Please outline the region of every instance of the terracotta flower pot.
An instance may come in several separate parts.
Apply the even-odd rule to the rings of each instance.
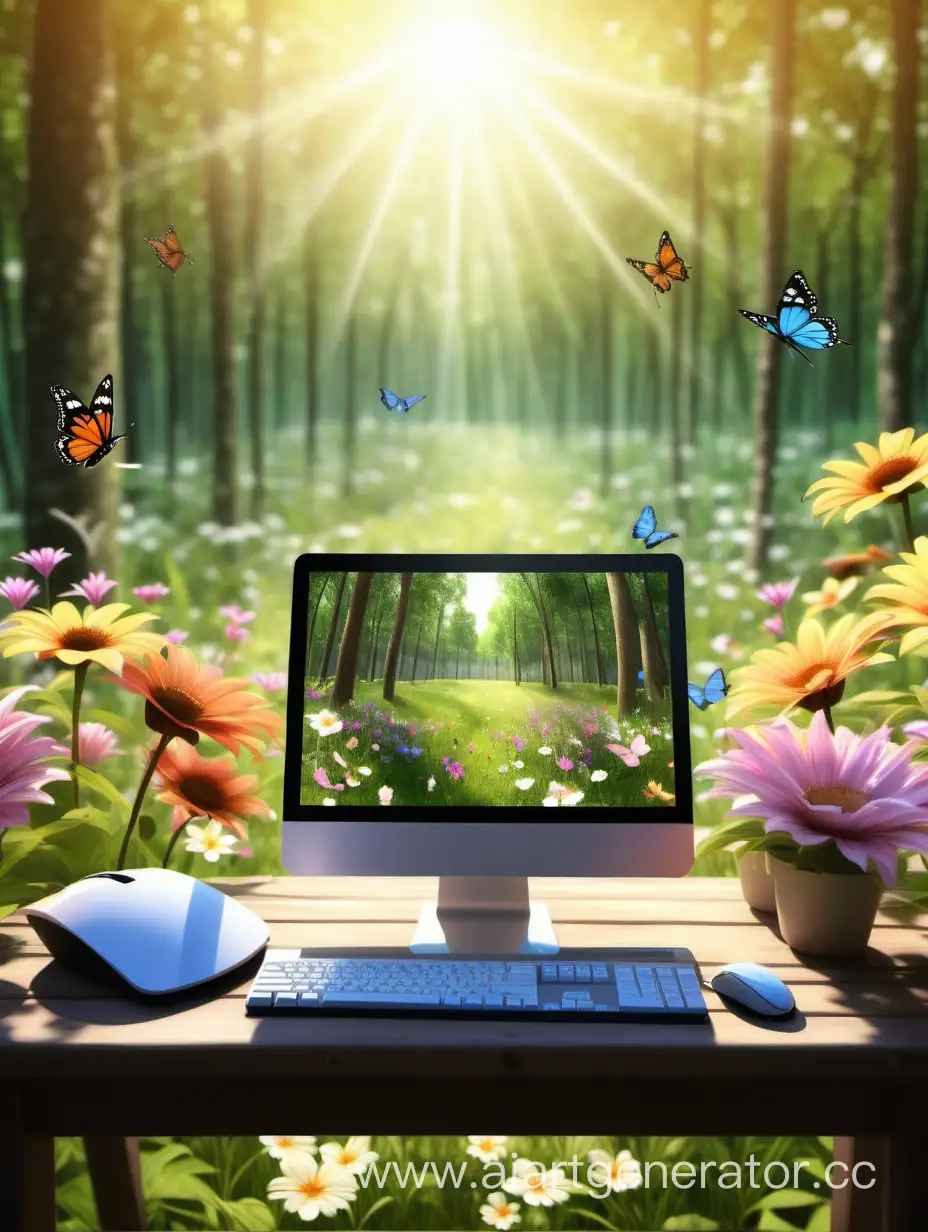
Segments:
[[[762,912],[775,913],[776,909],[774,878],[767,868],[766,852],[749,849],[738,857],[738,871],[744,899],[751,908]]]
[[[779,927],[784,940],[794,949],[821,957],[857,957],[866,950],[882,894],[882,884],[876,876],[803,871],[768,854],[768,867],[773,874]]]

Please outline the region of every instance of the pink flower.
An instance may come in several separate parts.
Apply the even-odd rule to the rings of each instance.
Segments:
[[[520,752],[524,751],[525,747],[524,741],[516,734],[511,739],[516,751]]]
[[[324,767],[318,767],[315,771],[313,777],[314,781],[321,787],[327,790],[344,791],[344,784],[333,785],[329,780],[327,772]]]
[[[571,771],[574,767],[574,762],[565,756],[558,760],[557,764],[563,771]]]
[[[11,559],[27,564],[36,570],[43,578],[47,579],[55,567],[65,559],[71,557],[70,553],[60,548],[45,547],[15,554]]]
[[[43,765],[47,758],[54,756],[68,756],[68,751],[51,737],[30,737],[35,728],[52,720],[47,717],[15,711],[15,706],[22,697],[32,690],[26,686],[12,691],[0,700],[0,833],[7,826],[29,824],[29,803],[54,803],[54,799],[40,788],[53,781],[66,781],[70,777],[66,769]]]
[[[0,585],[0,596],[8,600],[13,610],[21,610],[34,598],[40,593],[40,587],[31,580],[8,576]]]
[[[886,887],[896,881],[899,848],[928,853],[928,766],[910,765],[915,746],[890,744],[891,729],[884,727],[863,738],[840,726],[832,736],[823,711],[816,712],[806,732],[786,720],[732,733],[740,747],[696,768],[697,776],[716,780],[708,797],[748,797],[737,802],[727,817],[762,818],[767,833],[785,832],[800,848],[833,842],[844,857],[866,872],[871,859]]]
[[[909,740],[918,743],[928,743],[928,721],[920,720],[903,725],[902,730]]]
[[[446,771],[451,778],[458,780],[462,780],[465,776],[465,771],[463,766],[458,762],[450,762],[448,759],[444,759]]]
[[[59,597],[82,597],[94,607],[99,607],[103,602],[107,593],[118,585],[116,581],[108,579],[103,571],[97,573],[91,572],[88,577],[76,584],[69,590],[62,592]]]
[[[165,586],[160,582],[154,582],[133,589],[132,593],[143,602],[148,603],[154,603],[160,598],[164,597],[170,593],[170,588]]]
[[[259,688],[268,693],[280,692],[287,688],[288,680],[287,673],[277,672],[271,673],[257,673],[252,675],[251,679]]]
[[[224,633],[226,637],[230,642],[242,644],[248,641],[250,637],[250,632],[246,629],[233,623],[225,625]]]
[[[166,641],[172,644],[178,645],[186,641],[189,636],[188,632],[180,630],[173,630],[168,632],[164,636]]]
[[[237,605],[223,606],[219,610],[219,614],[227,620],[237,625],[243,625],[252,621],[256,617],[256,612],[252,611],[244,611]]]
[[[764,628],[768,630],[773,635],[778,638],[782,637],[784,626],[784,621],[781,613],[777,612],[774,616],[764,619],[762,623]]]
[[[763,586],[757,593],[758,598],[774,607],[779,613],[792,596],[798,584],[799,579],[795,578],[789,581],[770,583]]]
[[[346,742],[346,749],[351,750],[357,747],[359,742],[357,737],[353,736]]]
[[[80,762],[88,768],[94,768],[102,761],[119,753],[116,734],[101,723],[93,722],[82,722],[79,726],[80,750]]]
[[[467,744],[467,752],[472,755],[475,751],[475,747],[472,742]]]

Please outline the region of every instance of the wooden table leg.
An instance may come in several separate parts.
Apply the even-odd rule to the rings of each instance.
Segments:
[[[25,1139],[24,1164],[25,1190],[25,1209],[23,1225],[25,1232],[56,1232],[55,1151],[55,1141],[53,1137],[28,1135]]]
[[[835,1162],[845,1167],[832,1169],[832,1182],[843,1187],[832,1190],[831,1232],[880,1232],[883,1228],[883,1212],[888,1180],[887,1156],[888,1152],[888,1139],[881,1137],[858,1137],[836,1136],[834,1140]],[[858,1187],[853,1184],[855,1166],[857,1170]]]
[[[84,1138],[84,1146],[101,1232],[145,1232],[148,1226],[141,1181],[138,1138],[127,1138],[115,1136],[90,1136]]]
[[[26,1152],[20,1093],[9,1084],[0,1084],[0,1187],[0,1200],[4,1222],[16,1229],[24,1226],[26,1209],[25,1194]]]
[[[923,1232],[928,1226],[928,1190],[925,1183],[925,1173],[928,1168],[928,1132],[921,1130],[902,1136],[888,1138],[887,1173],[883,1219],[880,1232]]]

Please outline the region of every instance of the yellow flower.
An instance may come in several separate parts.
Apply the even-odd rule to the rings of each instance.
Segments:
[[[904,564],[888,566],[882,573],[894,580],[894,584],[879,584],[868,590],[867,599],[882,599],[891,606],[880,609],[879,615],[883,617],[886,627],[911,626],[901,639],[899,653],[904,654],[928,642],[928,537],[922,536],[915,540],[914,553],[900,553]]]
[[[839,512],[845,509],[844,520],[846,524],[859,514],[885,501],[899,500],[902,495],[923,487],[928,474],[928,433],[916,439],[914,428],[906,428],[894,433],[881,433],[877,448],[859,441],[854,445],[864,462],[830,461],[821,466],[823,470],[833,472],[835,476],[819,480],[808,488],[806,496],[819,492],[812,507],[813,515],[824,514],[825,525]]]
[[[881,652],[881,645],[873,646],[886,626],[886,617],[878,613],[861,619],[850,613],[838,620],[826,631],[819,621],[809,618],[800,623],[795,644],[784,641],[772,648],[754,652],[751,664],[734,672],[728,702],[728,717],[759,707],[775,707],[784,712],[799,706],[812,712],[836,705],[843,695],[847,676],[864,667],[891,660],[891,656]]]
[[[830,577],[824,580],[820,592],[808,592],[800,595],[802,602],[810,605],[807,617],[813,617],[838,605],[854,591],[858,584],[858,578],[851,577],[839,582],[836,578]]]
[[[140,658],[147,654],[158,654],[165,643],[164,638],[153,633],[138,631],[142,625],[156,618],[151,612],[124,616],[130,605],[118,603],[95,608],[88,605],[81,614],[71,602],[58,602],[50,609],[23,610],[12,613],[7,619],[8,627],[2,641],[4,657],[32,651],[40,661],[55,657],[71,667],[95,662],[117,674],[121,674],[124,657]]]

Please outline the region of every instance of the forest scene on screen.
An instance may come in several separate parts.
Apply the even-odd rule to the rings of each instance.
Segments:
[[[673,804],[673,754],[669,684],[668,582],[666,573],[418,573],[326,572],[311,574],[307,632],[302,803],[326,805],[624,807]]]

